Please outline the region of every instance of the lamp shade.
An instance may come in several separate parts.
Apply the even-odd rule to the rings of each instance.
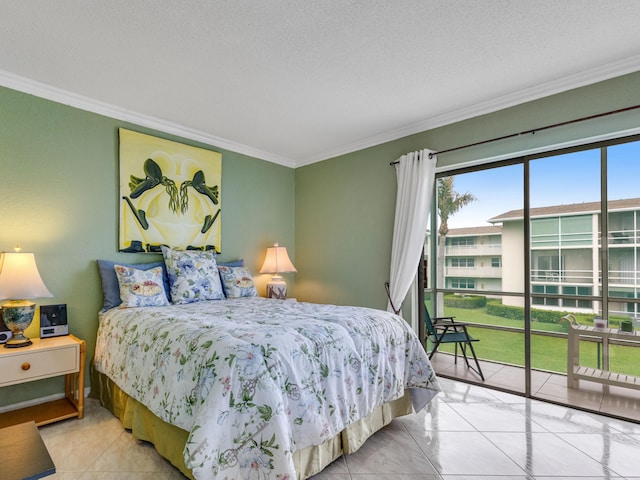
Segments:
[[[267,252],[265,260],[260,272],[261,273],[270,273],[278,275],[279,273],[294,272],[298,272],[289,258],[286,247],[280,247],[276,242],[273,247],[267,248]]]
[[[27,299],[53,296],[45,285],[38,271],[33,253],[23,253],[3,252],[0,256],[0,300],[7,299]]]

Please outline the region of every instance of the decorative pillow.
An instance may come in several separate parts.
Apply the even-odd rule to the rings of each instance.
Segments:
[[[248,269],[243,267],[238,267],[218,266],[224,291],[227,298],[250,297],[254,297],[258,295],[251,275]]]
[[[205,300],[217,300],[225,298],[220,279],[214,251],[177,251],[162,245],[162,250],[165,260],[170,286],[171,302],[177,304],[190,303]]]
[[[244,267],[244,259],[238,259],[240,260],[236,260],[227,262],[221,262],[217,261],[218,268],[222,266],[231,267]]]
[[[169,304],[163,285],[163,272],[162,267],[158,267],[146,270],[142,270],[120,265],[115,265],[114,269],[118,279],[121,302],[120,308],[134,307],[164,306]]]
[[[104,301],[102,310],[103,312],[112,308],[119,306],[121,302],[118,279],[115,272],[114,268],[116,264],[127,267],[135,268],[141,270],[146,270],[158,267],[163,268],[163,286],[167,295],[169,291],[169,282],[164,261],[139,264],[135,264],[102,260],[97,260],[102,286]]]

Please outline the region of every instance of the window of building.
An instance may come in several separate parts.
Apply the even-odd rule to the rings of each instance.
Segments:
[[[532,285],[532,292],[535,294],[542,294],[557,295],[559,291],[558,285]],[[536,305],[559,306],[559,299],[555,298],[541,297],[532,297],[532,305]]]
[[[558,253],[549,253],[546,251],[532,252],[532,280],[537,281],[560,281],[561,266],[560,263],[561,258]]]
[[[609,225],[609,242],[614,245],[635,243],[636,233],[635,222],[636,212],[632,211],[624,211],[622,212],[610,212],[608,217]]]
[[[452,278],[451,281],[451,288],[456,289],[475,289],[476,285],[475,283],[475,279],[461,278]]]
[[[452,238],[448,238],[447,240],[447,244],[453,246],[474,246],[476,242],[476,238],[474,237],[454,237]]]
[[[544,218],[540,219],[536,218],[531,220],[531,244],[532,248],[539,247],[559,246],[559,218]]]
[[[449,264],[453,267],[470,268],[474,268],[475,266],[475,258],[473,257],[455,257],[450,259],[451,264]]]
[[[592,215],[582,215],[578,216],[560,217],[560,244],[563,246],[586,245],[591,245],[593,240],[592,231],[592,227],[593,223],[592,219]]]
[[[589,297],[593,295],[593,287],[575,286],[562,286],[562,294],[569,296],[589,296]],[[562,299],[562,307],[567,307],[585,309],[589,309],[593,307],[593,303],[591,300],[569,299]]]

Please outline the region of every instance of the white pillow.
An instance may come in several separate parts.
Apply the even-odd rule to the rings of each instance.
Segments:
[[[254,297],[258,295],[251,275],[248,269],[244,267],[238,267],[220,266],[218,267],[224,290],[227,298]]]
[[[141,270],[126,266],[115,264],[114,268],[118,281],[120,296],[122,302],[120,308],[133,307],[164,306],[169,304],[163,283],[163,270],[161,266],[146,270]]]

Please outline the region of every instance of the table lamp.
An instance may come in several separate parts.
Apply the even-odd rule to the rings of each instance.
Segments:
[[[3,319],[6,326],[12,331],[13,335],[5,344],[6,348],[24,347],[32,344],[31,340],[24,335],[24,330],[28,328],[34,318],[35,304],[27,299],[53,296],[46,287],[38,271],[33,253],[22,253],[18,252],[3,252],[0,256],[0,300],[11,299],[2,305]]]
[[[274,247],[268,247],[264,263],[259,273],[268,273],[273,274],[271,282],[267,282],[267,287],[266,294],[267,298],[286,299],[287,286],[286,283],[279,273],[294,272],[298,272],[291,262],[288,255],[286,247],[280,247],[278,243],[274,243]]]

